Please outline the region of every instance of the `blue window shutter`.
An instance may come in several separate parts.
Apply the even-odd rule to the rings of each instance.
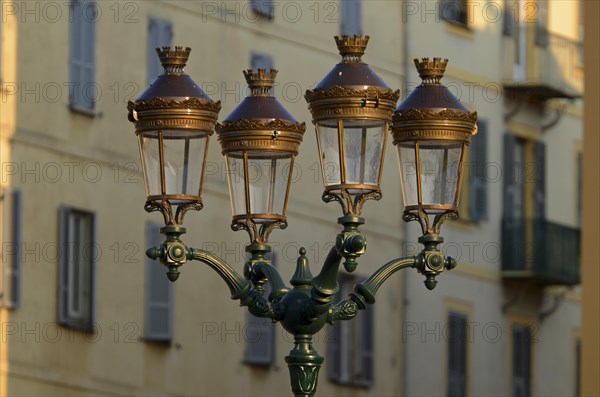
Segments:
[[[270,70],[274,68],[273,58],[269,55],[253,52],[251,55],[251,68],[255,70],[261,69]]]
[[[535,217],[539,219],[544,219],[545,217],[545,153],[545,143],[540,141],[535,142],[535,203]]]
[[[515,21],[514,2],[510,0],[504,0],[503,9],[504,7],[503,20],[503,34],[506,36],[512,36],[515,28]]]
[[[91,215],[91,235],[90,262],[90,278],[89,282],[90,294],[90,312],[89,321],[92,325],[96,323],[96,268],[98,255],[97,248],[97,215],[94,211]]]
[[[145,321],[144,336],[147,341],[170,342],[173,338],[173,320],[174,298],[173,283],[168,280],[165,269],[159,262],[146,258],[145,265],[146,270],[145,301]],[[159,224],[148,222],[145,229],[146,239],[146,248],[159,246],[162,242]]]
[[[156,52],[156,48],[160,48],[166,46],[172,46],[173,38],[173,25],[170,21],[163,19],[154,17],[150,17],[148,23],[148,36],[147,59],[147,84],[151,84],[155,79],[157,77],[163,73],[163,69],[161,65]]]
[[[1,306],[11,309],[16,309],[20,307],[21,301],[21,287],[20,283],[21,269],[21,254],[22,242],[21,238],[22,214],[22,206],[21,193],[19,190],[5,189],[2,199],[2,239],[2,269],[2,285],[0,285],[1,299]]]
[[[472,176],[470,190],[470,206],[469,210],[470,219],[474,221],[480,221],[487,220],[488,214],[488,209],[487,200],[488,202],[487,183],[485,173],[487,162],[487,147],[488,133],[487,122],[483,120],[478,120],[478,134],[472,138],[469,157],[470,157]]]
[[[355,320],[359,322],[360,331],[360,347],[359,351],[360,357],[360,369],[357,374],[357,383],[362,386],[371,386],[374,382],[375,357],[374,344],[375,340],[374,335],[375,329],[374,306],[370,305],[367,310],[360,312]]]
[[[84,110],[93,111],[95,106],[96,88],[93,86],[95,81],[95,29],[96,19],[98,18],[96,5],[94,1],[84,0],[71,0],[70,37],[70,79],[72,86],[70,94],[70,105],[76,108]]]
[[[59,250],[60,254],[58,264],[58,320],[60,324],[64,324],[68,323],[67,310],[66,310],[68,302],[68,281],[67,264],[69,252],[67,247],[68,235],[68,226],[69,209],[65,207],[59,207],[59,231]]]
[[[517,139],[512,133],[506,133],[504,136],[504,165],[503,169],[504,187],[503,209],[504,213],[504,217],[510,219],[514,218],[515,197],[515,179],[517,176],[515,173],[515,158],[514,153]]]
[[[467,316],[461,313],[454,312],[450,312],[448,318],[448,374],[447,395],[450,397],[461,397],[467,394],[466,386],[467,382]]]
[[[342,35],[347,35],[351,36],[356,35],[362,35],[362,0],[340,0],[340,12],[341,20],[340,31]]]
[[[274,9],[275,3],[271,0],[251,0],[250,3],[253,10],[256,14],[260,15],[269,19],[274,19]]]

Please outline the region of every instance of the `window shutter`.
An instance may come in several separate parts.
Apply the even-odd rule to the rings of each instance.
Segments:
[[[340,30],[342,35],[347,35],[351,36],[356,35],[362,35],[362,7],[361,0],[340,0],[340,9],[341,21]]]
[[[253,52],[251,55],[251,68],[255,70],[259,69],[263,69],[268,70],[273,69],[274,66],[273,59],[271,56],[265,54],[255,53]]]
[[[363,386],[371,386],[374,382],[374,369],[375,364],[374,355],[374,329],[375,325],[374,318],[374,306],[369,306],[366,310],[359,313],[358,317],[350,321],[359,321],[360,327],[360,348],[359,352],[360,356],[360,369],[357,375],[357,383]]]
[[[547,47],[548,43],[548,2],[544,1],[540,1],[535,4],[538,8],[538,11],[536,19],[535,44],[542,47]]]
[[[518,397],[525,397],[530,395],[531,365],[531,331],[528,326],[520,325],[514,325],[513,330],[513,396]]]
[[[163,73],[163,69],[156,53],[156,48],[160,48],[164,46],[172,46],[173,36],[173,25],[170,21],[158,18],[150,17],[148,23],[148,37],[147,60],[147,84],[151,84],[157,77]]]
[[[488,214],[488,208],[487,203],[488,199],[487,188],[487,182],[485,174],[485,170],[487,163],[487,150],[488,130],[486,121],[480,120],[478,123],[478,134],[471,140],[470,156],[472,175],[470,190],[470,219],[474,221],[480,221],[487,220]]]
[[[173,337],[173,284],[168,279],[165,274],[165,269],[159,262],[146,258],[145,265],[146,269],[145,316],[145,339],[151,341],[170,342]],[[146,225],[146,248],[155,247],[162,244],[159,224],[149,222]]]
[[[448,397],[461,397],[466,395],[467,359],[467,331],[466,327],[467,321],[467,317],[463,314],[450,311],[448,319],[448,332],[447,336],[448,340]]]
[[[336,382],[341,383],[341,333],[342,321],[338,321],[331,325],[327,329],[327,335],[326,339],[328,352],[326,356],[328,372],[330,379]]]
[[[91,261],[90,266],[89,295],[90,304],[89,311],[90,309],[89,320],[90,324],[95,324],[96,320],[96,262],[98,257],[97,246],[97,231],[96,212],[91,213],[91,246],[89,251],[91,256],[90,261]]]
[[[70,104],[75,107],[87,110],[93,110],[97,92],[93,85],[95,81],[95,22],[98,16],[96,2],[85,0],[74,0],[71,2],[70,35],[70,80],[73,85],[70,92]]]
[[[510,133],[506,133],[504,137],[504,206],[503,210],[505,219],[514,219],[515,191],[515,183],[517,176],[515,168],[515,163],[514,152],[516,144],[516,137]]]
[[[2,269],[0,290],[1,306],[11,309],[16,309],[20,307],[21,288],[20,281],[22,239],[21,241],[22,211],[22,196],[20,190],[5,189],[2,201],[2,241]]]
[[[269,19],[274,19],[274,2],[271,0],[251,0],[250,4],[253,11],[259,15],[266,17]]]
[[[513,7],[514,7],[513,2],[509,0],[505,0],[504,3],[503,27],[503,34],[506,36],[512,36],[514,32],[515,26],[515,13]]]
[[[539,219],[545,219],[545,147],[545,143],[539,141],[535,143],[535,213],[535,217]]]
[[[68,243],[68,225],[69,209],[65,207],[59,207],[59,228],[58,232],[59,236],[59,252],[60,252],[58,264],[58,320],[60,324],[66,325],[68,322],[67,310],[68,298],[68,271],[67,273],[69,251],[67,241]]]

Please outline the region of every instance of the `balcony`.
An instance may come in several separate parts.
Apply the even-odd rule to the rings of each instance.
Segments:
[[[502,226],[502,276],[506,279],[518,279],[527,280],[542,285],[577,285],[580,281],[580,229],[557,224],[543,219],[503,219]]]
[[[582,42],[555,34],[545,32],[541,37],[539,32],[535,40],[529,40],[521,45],[527,50],[519,50],[514,37],[509,37],[505,39],[504,89],[510,94],[519,98],[524,96],[529,100],[536,100],[541,102],[555,98],[573,99],[583,96],[583,49]],[[515,62],[519,56],[523,61]]]

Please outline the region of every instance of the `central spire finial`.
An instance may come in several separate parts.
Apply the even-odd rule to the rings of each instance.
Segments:
[[[361,62],[361,58],[364,53],[369,40],[369,35],[364,36],[364,38],[360,35],[354,35],[353,37],[348,35],[344,35],[340,38],[339,36],[335,36],[335,40],[340,54],[343,58],[343,62],[350,63],[356,63]]]

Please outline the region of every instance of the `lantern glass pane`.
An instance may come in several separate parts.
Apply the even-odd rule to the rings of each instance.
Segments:
[[[408,142],[404,143],[397,144],[400,174],[401,178],[401,182],[404,204],[406,206],[417,205],[418,201],[417,178],[414,142]]]
[[[378,120],[344,120],[343,125],[345,167],[347,184],[357,184],[378,185],[378,177],[381,164],[386,127],[386,123]]]
[[[320,152],[320,161],[323,179],[325,186],[337,185],[341,184],[339,146],[338,135],[337,120],[327,120],[316,123],[317,136]]]
[[[161,178],[159,154],[159,141],[157,133],[152,134],[142,133],[138,135],[138,137],[142,166],[147,196],[157,195],[161,195]]]
[[[160,149],[159,131],[149,131],[140,135],[140,143],[147,191],[147,195],[162,195],[160,194],[198,196],[201,184],[201,179],[207,133],[195,131],[163,130],[163,139],[164,168],[165,182],[165,192],[162,192],[161,180]],[[170,200],[175,203],[182,200]]]
[[[421,141],[419,145],[420,171],[422,194],[422,203],[434,205],[455,205],[456,190],[457,188],[461,154],[462,150],[462,143],[447,141]],[[429,212],[434,213],[437,211],[430,211]]]
[[[243,156],[242,152],[235,152],[226,155],[227,172],[230,196],[232,211],[232,215],[241,215],[246,213],[245,185],[244,172]]]
[[[250,200],[250,215],[284,215],[285,201],[292,163],[292,155],[288,153],[261,151],[249,151],[247,172],[248,180],[248,192]],[[234,152],[227,155],[228,175],[233,216],[246,214],[246,196],[243,152]],[[258,223],[264,222],[258,217],[252,219]]]

